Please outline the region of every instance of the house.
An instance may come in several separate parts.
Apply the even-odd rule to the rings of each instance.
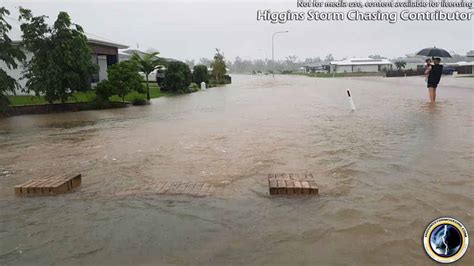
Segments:
[[[125,49],[129,46],[121,44],[96,38],[88,38],[88,43],[91,50],[91,60],[99,66],[99,70],[98,74],[92,76],[92,83],[107,79],[107,72],[108,66],[115,64],[119,62],[119,54],[118,49]]]
[[[454,74],[453,75],[457,77],[468,76],[474,76],[474,62],[470,62],[460,61],[462,62],[450,63],[446,63],[447,66],[454,68],[454,69],[456,73]]]
[[[304,73],[325,73],[329,72],[330,68],[330,64],[327,62],[319,62],[315,63],[308,63],[304,65],[303,64]]]
[[[402,61],[406,63],[405,67],[403,67],[403,70],[417,70],[424,69],[425,65],[425,58],[421,57],[403,57],[405,58],[401,58],[393,59],[392,61],[393,63],[397,62]]]
[[[112,65],[118,62],[119,56],[118,49],[125,49],[129,46],[94,37],[88,37],[88,44],[91,50],[91,60],[99,66],[99,72],[91,77],[91,82],[94,83],[102,80],[107,79],[107,72],[108,66]],[[15,92],[18,94],[26,94],[20,90],[25,87],[27,80],[21,79],[23,70],[22,63],[18,64],[18,69],[10,69],[6,66],[5,62],[0,60],[0,68],[5,70],[7,74],[16,80],[20,84],[20,89]],[[24,51],[26,58],[26,60],[30,60],[32,57],[32,53],[28,51]],[[12,42],[13,45],[19,45],[20,41],[17,40]]]
[[[160,64],[157,69],[156,69],[149,74],[148,79],[150,81],[157,81],[157,83],[159,78],[163,79],[164,77],[164,73],[166,70],[167,63],[175,61],[179,61],[178,60],[170,58],[166,58],[157,56],[154,58],[158,60]],[[138,53],[141,57],[147,53],[137,49],[128,49],[119,52],[119,62],[130,60],[130,59],[134,53]],[[145,73],[141,72],[140,71],[140,74],[144,80],[146,77]]]
[[[344,73],[349,72],[347,73],[358,72],[381,72],[387,70],[392,70],[392,63],[387,59],[358,58],[350,58],[352,59],[347,59],[339,61],[334,61],[330,62],[330,72],[340,73]]]

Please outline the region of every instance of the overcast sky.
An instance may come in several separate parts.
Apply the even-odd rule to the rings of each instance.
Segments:
[[[258,59],[271,58],[271,34],[276,31],[288,30],[290,33],[278,35],[275,40],[275,57],[280,60],[289,55],[295,55],[302,60],[308,57],[324,57],[330,53],[337,59],[345,57],[365,57],[374,53],[391,58],[413,53],[426,47],[436,46],[461,54],[474,49],[474,21],[456,22],[399,22],[392,24],[385,22],[321,22],[307,21],[289,22],[285,24],[273,24],[256,20],[257,10],[268,9],[275,11],[308,11],[305,9],[296,7],[296,0],[276,1],[239,1],[235,0],[207,1],[156,1],[129,1],[95,0],[21,1],[0,0],[1,6],[6,6],[12,13],[12,17],[18,17],[17,7],[22,6],[31,9],[35,15],[46,15],[55,19],[59,11],[65,11],[69,13],[74,23],[82,25],[86,32],[110,40],[145,50],[152,48],[160,51],[162,56],[180,59],[198,59],[202,57],[212,58],[216,47],[223,50],[227,59],[234,59],[237,55],[244,59]],[[18,29],[18,25],[11,24]]]

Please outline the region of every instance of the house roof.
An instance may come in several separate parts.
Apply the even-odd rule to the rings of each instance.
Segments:
[[[339,61],[331,61],[330,65],[391,65],[392,63],[387,59],[381,59],[363,58],[350,58],[352,59],[347,59]]]
[[[110,41],[104,39],[100,39],[96,37],[90,37],[88,36],[90,35],[86,34],[88,41],[88,43],[102,45],[113,47],[120,49],[125,49],[129,47],[129,46],[122,44]]]
[[[125,49],[129,47],[130,46],[126,45],[112,41],[102,37],[89,33],[84,33],[88,39],[88,43],[93,44],[102,45],[116,48],[121,49]],[[12,39],[12,43],[13,45],[17,45],[21,42],[22,38],[21,30],[17,27],[12,27],[12,29],[9,33],[10,38]]]
[[[126,50],[120,51],[121,54],[132,55],[133,53],[137,53],[141,55],[143,55],[146,53],[137,49],[128,49]]]

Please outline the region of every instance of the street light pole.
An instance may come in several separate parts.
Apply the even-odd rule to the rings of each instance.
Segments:
[[[274,38],[276,34],[283,33],[288,33],[288,31],[281,31],[277,32],[274,32],[272,35],[272,60],[273,66],[275,62],[274,57]],[[272,73],[273,79],[274,77],[274,71],[273,69]]]

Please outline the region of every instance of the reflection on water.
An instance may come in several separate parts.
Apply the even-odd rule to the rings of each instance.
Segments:
[[[58,114],[22,116],[0,119],[0,264],[96,264],[105,265],[128,264],[312,264],[316,261],[322,264],[430,264],[421,246],[421,235],[427,224],[436,217],[448,215],[460,219],[468,228],[473,228],[473,101],[472,80],[445,78],[438,92],[439,102],[434,105],[427,103],[427,92],[421,78],[392,78],[321,79],[298,77],[256,77],[235,75],[232,85],[183,96],[155,99],[152,105],[121,109]],[[64,172],[82,172],[84,181],[79,191],[55,197],[21,198],[13,196],[13,186],[35,176]],[[268,197],[266,175],[275,172],[312,172],[318,180],[321,196],[310,199]],[[204,198],[156,195],[153,188],[159,181],[207,181],[217,187],[216,195]],[[351,113],[345,91],[351,89],[357,110]],[[473,254],[468,251],[461,264],[473,264]]]

